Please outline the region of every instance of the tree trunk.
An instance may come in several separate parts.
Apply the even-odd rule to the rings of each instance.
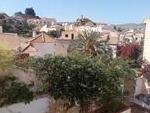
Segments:
[[[80,113],[88,113],[90,104],[82,104],[80,107]]]

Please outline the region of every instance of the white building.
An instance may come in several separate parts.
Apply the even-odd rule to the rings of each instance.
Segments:
[[[46,33],[50,31],[54,31],[58,30],[54,27],[49,27],[46,25],[44,25],[40,30],[40,32],[46,32]]]
[[[150,64],[150,18],[148,19],[146,19],[144,23],[146,24],[145,36],[144,43],[143,57],[143,59],[149,62]]]
[[[130,29],[130,30],[120,33],[119,40],[120,43],[135,43],[133,42],[141,43],[142,42],[144,37],[144,33],[140,31],[137,31],[133,29]]]
[[[77,29],[78,32],[88,31],[101,32],[102,32],[102,27],[100,26],[79,26]]]

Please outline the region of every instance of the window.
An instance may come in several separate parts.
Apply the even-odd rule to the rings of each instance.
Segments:
[[[65,34],[65,37],[68,37],[68,34]]]
[[[71,34],[71,39],[74,40],[74,34]]]

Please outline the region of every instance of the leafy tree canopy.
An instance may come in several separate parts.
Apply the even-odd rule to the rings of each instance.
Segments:
[[[3,106],[15,103],[22,102],[28,103],[31,99],[32,101],[33,95],[32,91],[30,91],[27,85],[18,81],[15,77],[8,76],[4,75],[6,76],[0,76],[0,107]]]
[[[15,17],[19,16],[20,17],[24,17],[25,19],[25,14],[23,14],[20,10],[18,13],[17,11],[14,15]]]
[[[107,45],[107,41],[109,40],[101,40],[100,34],[96,32],[90,31],[82,31],[84,32],[79,35],[77,40],[73,41],[73,43],[71,43],[68,49],[69,54],[70,53],[74,53],[72,54],[76,53],[89,55],[94,56],[99,55],[107,57],[111,57],[112,56],[112,52],[110,47]]]
[[[118,59],[102,61],[98,56],[94,58],[93,58],[89,56],[80,55],[76,56],[68,56],[64,57],[58,56],[47,56],[44,58],[29,59],[28,64],[32,65],[32,67],[35,71],[40,81],[43,91],[49,94],[57,100],[59,99],[63,99],[68,107],[78,104],[81,108],[80,112],[84,112],[85,111],[89,108],[84,106],[88,106],[92,103],[100,103],[106,111],[110,113],[112,110],[112,112],[116,110],[120,104],[121,100],[121,86],[122,82],[121,79],[126,78],[130,78],[134,77],[135,73],[134,72],[125,61]]]
[[[130,62],[133,67],[137,67],[140,68],[141,66],[142,61],[141,63],[142,59],[142,46],[140,44],[136,43],[128,43],[130,44],[119,45],[117,48],[117,54],[118,56],[124,58],[122,59],[131,60],[131,62]]]
[[[16,34],[26,37],[32,36],[32,31],[34,27],[35,29],[35,26],[33,25],[29,25],[26,20],[18,21],[20,20],[12,19],[8,19],[2,23],[4,33],[5,32],[14,33],[18,33]]]
[[[36,15],[36,14],[33,8],[26,8],[25,11],[25,15],[29,17],[35,17]]]

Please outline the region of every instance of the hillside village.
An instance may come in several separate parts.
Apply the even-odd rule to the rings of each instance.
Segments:
[[[19,103],[24,101],[24,99],[20,101],[9,103],[5,104],[5,96],[3,95],[4,100],[0,101],[0,113],[18,113],[52,113],[115,113],[150,113],[150,98],[149,71],[150,54],[149,50],[150,32],[150,19],[146,19],[146,21],[141,24],[133,26],[127,25],[113,25],[101,22],[95,22],[87,17],[82,16],[78,18],[73,22],[58,22],[55,18],[41,17],[37,16],[33,8],[26,8],[25,13],[18,12],[13,16],[9,16],[4,13],[0,13],[0,45],[4,45],[6,48],[0,48],[0,54],[4,51],[13,52],[15,62],[11,68],[6,69],[6,71],[0,68],[0,72],[5,75],[11,74],[29,86],[33,92],[33,100],[27,100],[32,102],[28,104]],[[101,108],[104,108],[106,103],[112,105],[115,109],[114,105],[102,100],[112,99],[112,97],[121,99],[121,103],[125,104],[122,110],[110,112],[107,108],[106,112],[100,112]],[[70,102],[70,98],[73,105],[70,105],[66,112],[60,110],[58,103],[54,104],[55,98],[61,99],[60,100],[59,104],[63,104],[63,98]],[[87,111],[80,106],[80,99],[86,102],[91,101],[90,107]],[[102,95],[108,96],[106,99],[101,99],[101,107],[96,103],[99,95],[103,98],[106,98]],[[78,86],[84,94],[80,93],[84,98],[77,98],[79,94],[75,95],[74,94],[79,91]],[[101,78],[95,78],[103,72],[105,79]],[[40,90],[44,87],[47,92],[51,89],[52,93],[43,92]],[[123,77],[121,77],[131,75],[130,79]],[[38,86],[39,84],[38,78],[40,81],[43,86]],[[99,93],[99,88],[101,88],[103,94]],[[36,110],[32,110],[32,104]],[[91,80],[91,84],[86,83]],[[81,85],[76,83],[81,81]],[[110,94],[105,95],[105,91]],[[7,109],[5,105],[10,105]],[[99,86],[98,82],[103,84]],[[55,74],[58,78],[53,77]],[[73,54],[78,56],[70,56]],[[27,99],[32,96],[30,94]],[[64,97],[60,98],[62,94]],[[102,86],[105,85],[106,89]],[[89,98],[92,94],[93,97]],[[29,64],[32,64],[31,68]],[[87,73],[88,77],[85,77]],[[78,75],[81,75],[81,79]],[[110,82],[110,85],[106,84]],[[65,84],[67,88],[64,88]],[[19,94],[15,97],[19,97]],[[89,86],[95,84],[91,87]],[[35,103],[40,103],[39,105]],[[137,112],[142,110],[142,112]]]
[[[117,45],[122,45],[126,43],[142,43],[144,38],[144,28],[127,28],[115,25],[111,25],[104,23],[98,23],[94,22],[88,18],[83,16],[82,16],[73,22],[57,22],[57,20],[53,18],[41,18],[37,16],[36,15],[35,11],[31,8],[31,12],[33,12],[33,15],[29,15],[25,16],[26,15],[20,12],[15,13],[15,15],[11,17],[4,13],[0,14],[0,20],[1,24],[0,31],[1,33],[0,38],[1,42],[3,42],[7,44],[11,49],[16,51],[16,52],[20,51],[20,54],[27,54],[30,56],[38,56],[40,53],[43,57],[47,53],[46,46],[50,49],[48,53],[50,54],[54,54],[58,55],[61,54],[65,55],[67,53],[67,49],[69,45],[72,41],[73,40],[77,39],[79,34],[80,34],[84,31],[91,31],[99,33],[100,40],[107,41],[107,44],[111,47],[114,58],[115,57],[117,53],[116,54]],[[35,27],[29,29],[27,28],[26,34],[31,34],[25,36],[21,35],[18,30],[14,31],[11,32],[11,27],[16,30],[15,26],[16,24],[12,24],[18,22],[20,22],[20,26],[24,26],[23,22],[26,22],[28,28],[30,26],[34,26]],[[8,22],[7,21],[14,22],[8,26],[9,29],[6,28],[5,22]],[[42,47],[43,49],[45,48],[46,53],[42,53],[43,51],[41,53]],[[30,12],[30,7],[29,10]]]

